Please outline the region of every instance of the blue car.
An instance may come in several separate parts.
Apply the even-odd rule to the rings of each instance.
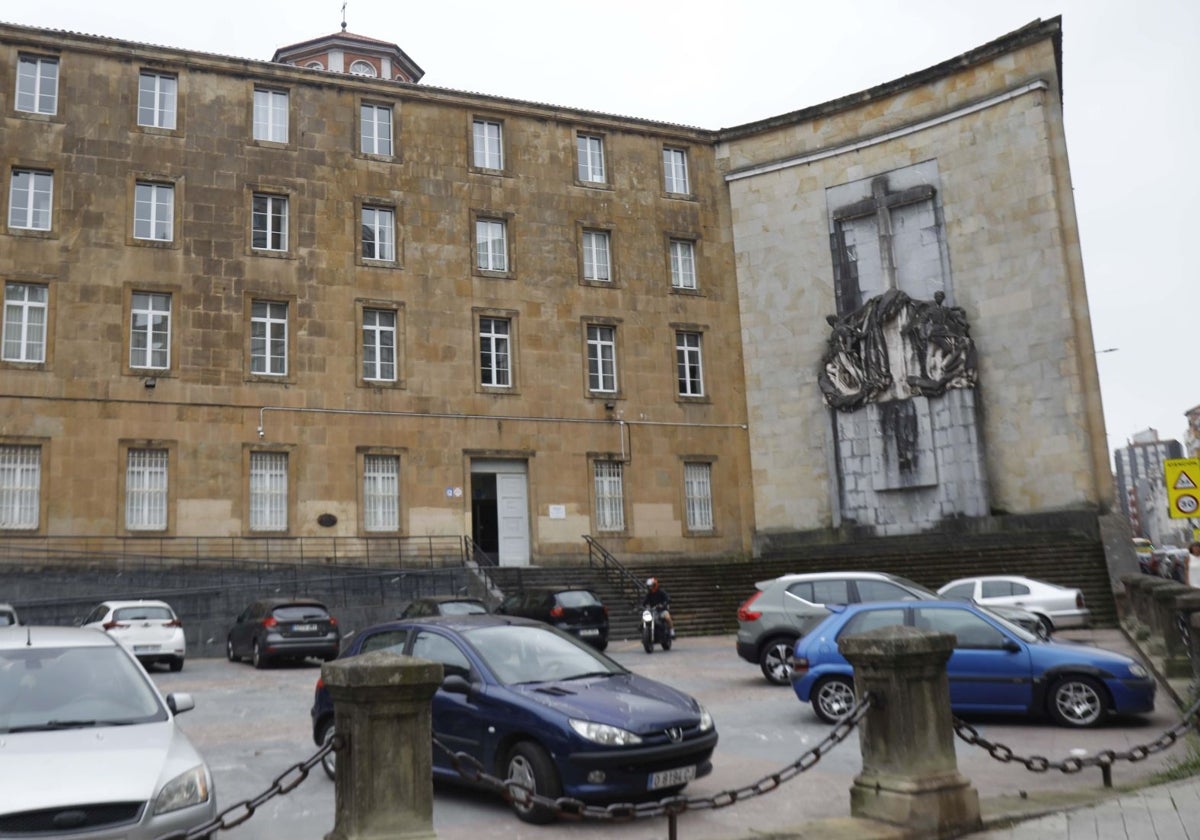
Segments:
[[[451,749],[471,755],[493,776],[514,780],[547,798],[570,797],[589,802],[625,801],[675,794],[690,781],[712,772],[711,756],[719,739],[711,716],[693,697],[661,683],[639,676],[573,636],[538,621],[503,615],[463,615],[401,620],[370,627],[353,636],[339,659],[381,649],[442,663],[445,680],[432,699],[433,737]],[[334,710],[327,688],[318,680],[311,714],[314,741],[321,745],[334,736]],[[553,810],[513,799],[512,808],[522,820],[545,824],[556,818]],[[435,744],[432,755],[434,779],[462,781],[449,756]],[[324,767],[332,779],[336,768],[331,752]]]
[[[1013,713],[1037,716],[1047,714],[1060,725],[1084,728],[1098,724],[1107,714],[1135,714],[1153,711],[1156,683],[1141,664],[1125,655],[1084,644],[1045,640],[981,606],[966,602],[944,601],[868,602],[840,607],[795,644],[793,655],[793,688],[801,702],[810,702],[819,719],[832,724],[854,706],[853,670],[838,650],[838,638],[897,624],[956,635],[956,645],[947,664],[951,706],[955,713]]]

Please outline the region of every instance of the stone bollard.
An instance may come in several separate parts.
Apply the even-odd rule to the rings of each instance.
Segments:
[[[956,644],[954,635],[893,626],[839,639],[839,650],[854,668],[856,691],[860,697],[869,692],[875,699],[859,727],[863,768],[851,787],[851,815],[904,826],[920,837],[953,837],[982,827],[978,792],[957,768],[946,664]]]
[[[338,753],[335,783],[335,826],[324,840],[435,840],[432,822],[432,698],[443,678],[442,664],[381,651],[376,651],[322,665],[322,677],[334,703],[336,731],[346,744]]]
[[[1178,631],[1176,601],[1178,597],[1191,591],[1191,587],[1169,580],[1166,585],[1149,590],[1153,617],[1150,651],[1162,655],[1165,660],[1166,675],[1170,677],[1185,676],[1190,672]]]

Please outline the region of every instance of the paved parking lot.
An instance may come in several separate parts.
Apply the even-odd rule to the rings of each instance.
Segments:
[[[197,706],[178,720],[212,768],[222,809],[262,793],[283,770],[314,753],[308,716],[319,666],[288,666],[262,671],[216,659],[196,659],[177,674],[155,669],[153,677],[163,691],[189,691]],[[733,636],[681,638],[671,651],[646,655],[635,642],[614,642],[607,651],[627,667],[695,694],[714,713],[720,735],[713,774],[690,785],[686,792],[701,797],[744,786],[795,761],[830,732],[789,689],[767,685],[757,668],[736,658]],[[774,792],[721,809],[692,811],[679,816],[679,836],[694,840],[714,840],[783,831],[812,819],[848,816],[850,783],[861,766],[856,736],[850,738],[811,769]],[[668,825],[664,818],[620,825],[591,822],[532,827],[518,821],[502,801],[447,785],[435,790],[434,828],[442,840],[535,837],[544,840],[618,833],[633,840],[667,837]],[[1078,731],[1008,719],[971,719],[971,723],[988,739],[1009,744],[1017,754],[1038,754],[1054,760],[1150,742],[1180,718],[1161,689],[1155,714],[1143,718],[1119,720],[1094,730]],[[318,767],[293,793],[272,799],[244,824],[218,836],[232,840],[319,840],[333,827],[333,784]],[[1099,789],[1100,772],[1032,774],[1017,763],[1000,764],[981,750],[956,741],[960,768],[985,798],[1030,791]],[[1116,785],[1126,784],[1166,767],[1174,758],[1171,750],[1136,764],[1119,764],[1113,772]],[[1130,651],[1118,630],[1063,632],[1111,648]]]

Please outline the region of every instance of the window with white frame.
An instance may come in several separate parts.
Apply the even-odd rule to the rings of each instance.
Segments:
[[[259,250],[286,252],[288,248],[288,198],[284,196],[255,193],[253,197],[252,220],[252,248]]]
[[[625,529],[623,494],[623,463],[616,461],[594,461],[595,524],[598,531],[621,531]]]
[[[57,58],[21,55],[18,59],[16,94],[15,107],[17,111],[47,115],[55,115],[57,110],[58,74],[58,62]]]
[[[137,239],[161,241],[172,241],[173,235],[174,186],[170,184],[139,182],[135,184],[134,221],[134,235]]]
[[[253,96],[253,136],[254,140],[284,143],[288,142],[288,92],[256,87]]]
[[[396,327],[397,317],[395,311],[379,309],[363,309],[362,339],[363,343],[363,379],[373,381],[396,381]]]
[[[506,221],[502,220],[481,218],[476,220],[476,240],[477,268],[482,271],[506,272],[508,270]]]
[[[476,119],[473,123],[473,158],[474,166],[481,169],[502,170],[504,166],[502,142],[502,126],[500,122]]]
[[[47,286],[9,282],[5,284],[3,333],[2,344],[4,361],[15,362],[40,363],[45,362],[48,291]]]
[[[288,315],[286,303],[276,302],[254,301],[252,305],[251,330],[251,372],[255,374],[283,376],[287,374],[287,347]]]
[[[497,387],[510,387],[512,383],[511,374],[510,340],[511,321],[505,318],[481,317],[479,321],[480,364],[481,385]]]
[[[676,344],[678,391],[679,395],[697,397],[704,395],[701,347],[701,336],[700,332],[676,331]]]
[[[583,279],[588,281],[607,282],[611,281],[610,262],[610,235],[608,231],[584,230],[582,237],[583,263]]]
[[[363,489],[363,525],[365,530],[393,532],[399,530],[399,457],[394,455],[369,454],[364,456]]]
[[[131,449],[127,453],[127,466],[125,492],[126,529],[133,531],[161,531],[167,529],[168,471],[168,451],[164,449]]]
[[[595,135],[579,134],[577,138],[577,176],[579,181],[593,183],[605,183],[606,179],[603,138]]]
[[[390,208],[363,205],[362,211],[362,256],[364,260],[373,260],[387,262],[395,262],[395,211]]]
[[[711,463],[685,463],[684,468],[686,527],[690,532],[713,531],[712,489],[711,484]]]
[[[288,493],[288,453],[268,452],[250,452],[250,531],[278,532],[287,530]]]
[[[139,77],[138,106],[138,126],[172,130],[176,129],[177,97],[177,80],[175,76],[162,74],[143,70]]]
[[[360,147],[363,154],[389,156],[393,155],[393,121],[392,108],[380,105],[362,104],[360,114]]]
[[[170,367],[170,333],[171,295],[162,293],[133,292],[131,302],[130,368],[166,369]]]
[[[695,266],[695,247],[693,241],[678,239],[671,239],[670,246],[671,281],[673,288],[693,290],[697,289]]]
[[[35,529],[39,526],[40,504],[40,477],[41,455],[40,447],[35,445],[16,445],[0,444],[0,530],[24,530]]]
[[[688,176],[687,155],[686,150],[668,147],[663,149],[664,185],[666,192],[676,194],[686,194],[690,193]]]
[[[368,77],[376,77],[378,74],[375,67],[370,62],[362,60],[355,60],[350,64],[349,72],[353,75]]]
[[[16,169],[12,173],[8,221],[10,229],[51,230],[53,185],[53,173],[45,171]]]
[[[593,392],[617,392],[616,368],[616,327],[600,325],[587,325],[587,339],[589,390]]]

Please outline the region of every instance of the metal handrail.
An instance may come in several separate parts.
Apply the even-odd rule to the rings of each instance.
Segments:
[[[632,573],[590,535],[582,535],[589,548],[588,558],[590,567],[594,568],[598,567],[609,581],[615,583],[623,597],[628,598],[631,606],[638,606],[648,589],[643,582]]]

